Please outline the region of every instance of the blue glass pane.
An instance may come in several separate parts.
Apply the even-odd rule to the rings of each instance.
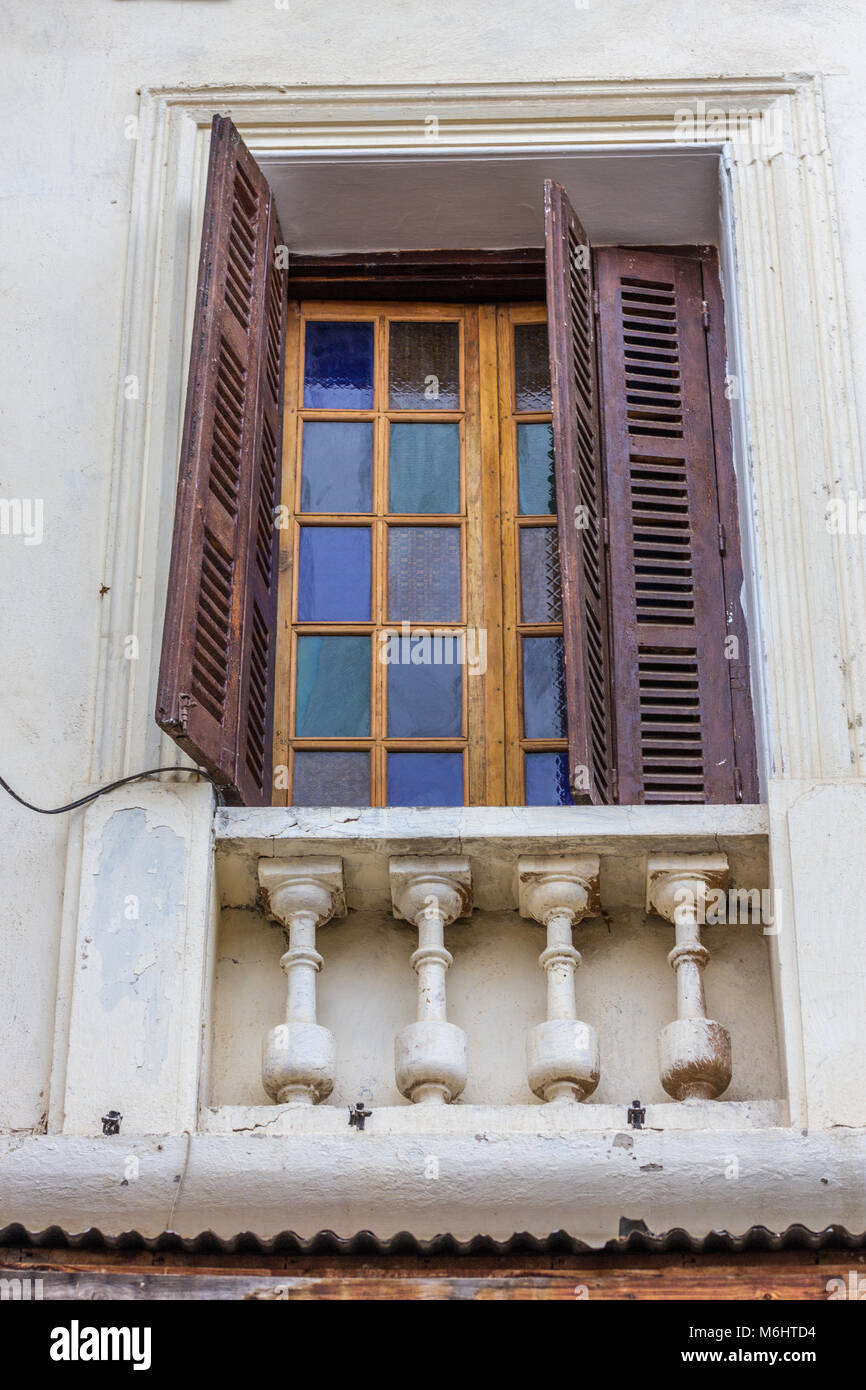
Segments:
[[[296,737],[365,737],[370,733],[370,638],[364,635],[302,635],[298,637],[295,727]]]
[[[324,527],[301,527],[299,553],[298,622],[345,622],[370,621],[371,563],[370,527]]]
[[[408,752],[392,752],[387,755],[387,805],[392,806],[458,806],[463,804],[463,787],[462,754],[445,752],[420,753]]]
[[[458,527],[430,527],[409,526],[389,528],[388,557],[388,620],[460,622],[462,609],[461,592],[460,532]]]
[[[374,324],[368,322],[308,322],[306,326],[304,380],[304,405],[308,407],[346,409],[360,409],[373,407],[373,360]]]
[[[568,756],[566,752],[545,752],[543,753],[526,753],[525,758],[525,805],[573,805],[568,783]]]
[[[347,421],[306,421],[302,427],[302,465],[301,512],[367,512],[372,510],[373,422]]]
[[[392,737],[459,737],[462,732],[462,643],[459,637],[438,636],[422,631],[409,636],[394,637],[383,650],[388,655],[388,734]]]
[[[370,802],[369,754],[365,752],[347,751],[298,751],[294,753],[293,772],[292,806],[368,806]]]
[[[519,510],[522,515],[544,515],[556,513],[556,497],[552,425],[548,423],[520,423],[517,427]]]
[[[460,506],[460,453],[459,426],[455,423],[420,423],[392,423],[390,427],[389,471],[390,484],[389,505],[391,513],[458,513]]]
[[[528,738],[557,738],[566,736],[566,698],[562,638],[558,636],[524,638],[522,646],[523,656],[523,697],[524,735]]]

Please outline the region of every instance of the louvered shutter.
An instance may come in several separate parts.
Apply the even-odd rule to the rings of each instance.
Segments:
[[[563,633],[566,677],[570,775],[574,801],[601,804],[615,800],[614,789],[610,708],[607,602],[603,532],[603,499],[597,404],[598,395],[590,249],[588,239],[560,184],[545,182],[545,225],[548,319],[551,365],[553,427],[563,604]]]
[[[156,715],[157,721],[194,760],[215,774],[228,800],[246,805],[271,804],[278,539],[275,517],[280,481],[286,269],[277,265],[276,247],[283,244],[274,200],[266,180],[229,119],[213,117],[204,219]]]
[[[755,748],[746,680],[736,740],[731,689],[735,669],[726,650],[726,636],[736,633],[741,644],[736,667],[741,684],[748,669],[739,602],[739,559],[735,520],[726,533],[721,520],[714,433],[729,428],[719,409],[725,403],[717,392],[715,420],[710,385],[703,276],[713,269],[692,256],[603,248],[594,253],[599,302],[600,390],[609,546],[612,685],[620,801],[627,803],[727,803],[755,797],[753,757],[738,760],[737,740],[748,750]],[[736,516],[732,472],[724,487],[726,514]]]

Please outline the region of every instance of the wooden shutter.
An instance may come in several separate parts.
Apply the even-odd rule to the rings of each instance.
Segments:
[[[158,722],[192,758],[215,774],[228,800],[247,805],[271,804],[278,538],[275,516],[280,483],[286,270],[277,266],[276,247],[283,244],[274,200],[266,180],[230,120],[215,115],[213,123],[156,716]]]
[[[599,300],[600,392],[608,527],[612,682],[619,797],[623,803],[731,802],[756,799],[753,732],[748,694],[746,638],[738,601],[741,582],[733,477],[722,380],[711,392],[707,339],[708,303],[703,280],[715,274],[714,265],[698,256],[603,248],[594,254]],[[739,638],[738,660],[727,659],[726,636]],[[731,678],[740,685],[736,727]],[[723,339],[714,370],[724,372]],[[714,332],[723,334],[720,298]],[[722,475],[717,478],[716,434]]]
[[[552,408],[563,604],[563,635],[566,673],[570,776],[574,800],[600,804],[615,800],[611,732],[606,579],[603,534],[603,498],[597,404],[598,399],[591,259],[588,238],[560,184],[545,182],[545,221],[548,318],[551,362]]]

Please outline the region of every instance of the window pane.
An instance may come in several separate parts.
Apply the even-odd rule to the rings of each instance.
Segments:
[[[459,408],[459,326],[455,323],[425,322],[395,322],[390,323],[389,348],[389,395],[391,408],[429,410]]]
[[[369,322],[308,322],[306,326],[304,380],[304,405],[308,407],[346,409],[360,409],[373,407],[373,358],[374,324]]]
[[[517,411],[546,411],[551,409],[550,365],[547,324],[516,324],[514,334],[515,394]]]
[[[370,800],[369,753],[357,751],[313,751],[301,750],[294,753],[292,802],[293,806],[369,806]]]
[[[295,735],[299,737],[364,737],[370,734],[370,638],[365,635],[299,635],[297,647],[297,665]]]
[[[455,423],[392,423],[390,427],[389,472],[389,505],[391,513],[458,513],[460,508],[460,451],[459,426]]]
[[[548,423],[522,423],[517,425],[519,505],[520,513],[524,515],[541,515],[554,514],[556,509],[556,499],[552,425]]]
[[[363,512],[372,510],[373,422],[356,422],[308,421],[302,424],[302,467],[301,512]]]
[[[392,806],[457,806],[463,804],[463,787],[462,754],[446,752],[420,753],[393,752],[387,755],[387,805]]]
[[[557,738],[566,736],[566,700],[562,642],[561,636],[549,637],[525,637],[522,644],[523,666],[524,736],[528,738]]]
[[[388,648],[388,734],[392,737],[459,737],[462,733],[462,667],[460,663],[462,644],[458,637],[434,637],[423,631],[412,636],[395,638]]]
[[[299,553],[298,622],[370,621],[371,561],[370,527],[328,527],[301,527]]]
[[[520,528],[520,571],[522,619],[523,623],[559,622],[562,618],[561,581],[558,536],[556,528],[551,526],[525,526]]]
[[[525,758],[525,804],[529,806],[534,805],[573,805],[568,783],[568,756],[566,752],[545,752],[543,753],[526,753]]]
[[[461,577],[460,532],[458,527],[389,527],[388,558],[388,620],[459,622],[461,618]]]

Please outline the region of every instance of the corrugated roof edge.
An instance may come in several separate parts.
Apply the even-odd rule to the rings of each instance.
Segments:
[[[386,1241],[365,1230],[347,1238],[325,1230],[307,1239],[287,1231],[265,1240],[248,1231],[227,1239],[208,1231],[189,1238],[167,1231],[155,1237],[145,1237],[134,1231],[105,1237],[96,1227],[81,1233],[68,1234],[57,1225],[32,1233],[16,1222],[0,1228],[0,1246],[23,1246],[57,1248],[147,1249],[162,1252],[169,1251],[317,1255],[438,1255],[573,1254],[599,1252],[656,1252],[679,1251],[698,1253],[837,1248],[851,1250],[866,1249],[866,1231],[856,1234],[837,1224],[815,1232],[800,1224],[793,1224],[780,1233],[755,1225],[739,1236],[716,1230],[697,1237],[678,1227],[663,1233],[650,1232],[640,1223],[623,1222],[620,1237],[593,1247],[561,1230],[542,1238],[522,1231],[501,1242],[483,1234],[462,1241],[447,1233],[421,1241],[408,1232],[399,1232]]]

